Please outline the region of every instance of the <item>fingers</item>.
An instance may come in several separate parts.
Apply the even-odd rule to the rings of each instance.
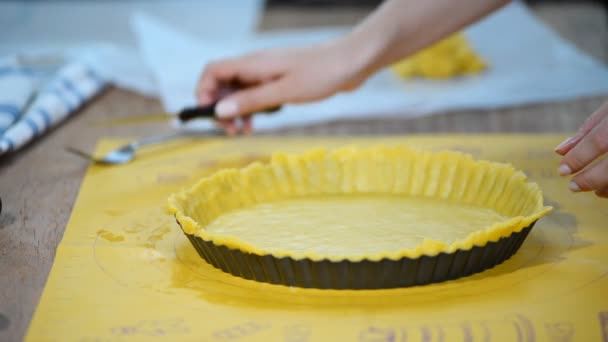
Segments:
[[[595,191],[595,193],[598,197],[607,198],[608,198],[608,187],[606,187]]]
[[[239,134],[250,135],[253,130],[253,116],[245,116],[241,118],[231,119],[219,119],[215,121],[216,125],[224,131],[226,135],[231,136],[235,136]]]
[[[249,66],[252,56],[245,56],[238,59],[228,59],[208,64],[202,74],[197,85],[196,94],[198,102],[202,105],[208,105],[223,97],[228,96],[232,90],[227,89],[228,85],[238,83],[245,86],[249,83],[253,85],[259,83],[259,78],[255,74],[258,70],[251,71]],[[252,134],[252,118],[247,116],[237,120],[233,117],[218,117],[215,123],[229,136],[234,136],[241,133],[248,134]],[[260,76],[263,81],[265,77],[272,77],[263,73]]]
[[[608,198],[608,160],[605,156],[608,151],[608,100],[584,122],[575,135],[565,140],[555,148],[555,152],[563,156],[563,158],[558,168],[559,174],[562,176],[576,174],[569,184],[569,189],[574,192],[594,191],[598,197]]]
[[[250,135],[252,133],[253,129],[253,120],[252,116],[244,116],[242,120],[242,133],[246,135]]]
[[[576,175],[572,180],[569,187],[573,192],[586,191],[596,191],[597,194],[602,196],[608,194],[608,158],[604,158],[582,172]]]
[[[222,120],[217,120],[215,121],[216,125],[223,129],[226,135],[231,136],[235,136],[238,132],[234,119],[226,119]]]
[[[224,119],[229,118],[233,118],[238,116],[249,115],[253,113],[263,111],[270,108],[284,104],[290,97],[289,85],[282,79],[241,90],[234,93],[221,100],[216,107],[216,113],[219,117]]]
[[[253,68],[254,61],[248,57],[243,57],[238,59],[228,59],[207,64],[207,65],[202,73],[196,88],[196,95],[197,99],[201,105],[207,105],[217,100],[221,97],[225,87],[230,84],[236,82],[243,84],[257,83],[262,75],[257,75],[261,70]]]
[[[608,101],[607,101],[583,123],[575,135],[567,139],[560,144],[555,148],[555,152],[563,156],[567,153],[579,143],[595,126],[605,118],[608,117]]]
[[[253,126],[250,114],[259,111],[258,108],[263,108],[263,104],[269,101],[276,101],[276,97],[267,95],[274,90],[274,86],[266,87],[266,83],[273,84],[279,77],[279,71],[274,67],[279,63],[271,63],[273,58],[261,58],[257,55],[253,54],[234,59],[230,59],[209,63],[203,72],[197,85],[196,94],[198,102],[202,105],[208,105],[222,98],[216,107],[216,125],[222,129],[227,135],[232,136],[242,133],[251,135]],[[247,90],[235,90],[242,88]]]
[[[232,78],[235,72],[231,62],[227,60],[220,62],[212,62],[207,65],[202,73],[196,88],[196,95],[198,102],[202,105],[208,105],[217,99],[221,87],[221,83]]]
[[[588,133],[568,152],[564,156],[558,168],[560,175],[564,176],[576,173],[584,168],[596,159],[608,151],[608,119],[604,118]]]

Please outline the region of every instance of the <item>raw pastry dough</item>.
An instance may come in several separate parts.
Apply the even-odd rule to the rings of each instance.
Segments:
[[[396,253],[407,248],[414,248],[427,239],[442,241],[450,244],[475,232],[507,219],[491,209],[438,200],[392,195],[330,195],[298,198],[258,204],[220,216],[206,228],[209,233],[238,239],[271,253],[287,250],[297,254],[312,253],[340,258],[385,253]]]
[[[535,183],[528,182],[524,174],[509,165],[474,160],[469,156],[454,152],[435,153],[412,150],[406,147],[375,147],[363,149],[352,147],[334,151],[316,150],[300,155],[275,154],[269,163],[254,163],[245,168],[224,170],[202,180],[192,188],[170,197],[169,206],[185,232],[220,245],[254,254],[281,257],[340,260],[379,260],[383,258],[413,258],[481,246],[520,231],[552,209],[544,206],[541,191]]]
[[[406,79],[416,77],[434,79],[446,79],[469,74],[477,74],[487,69],[487,63],[473,50],[465,36],[461,32],[444,39],[433,45],[421,51],[392,65],[392,69],[401,77]]]

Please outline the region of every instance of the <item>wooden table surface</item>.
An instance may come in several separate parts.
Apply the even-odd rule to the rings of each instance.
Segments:
[[[91,150],[99,138],[107,136],[126,137],[154,135],[171,131],[165,124],[148,124],[133,126],[102,126],[98,121],[138,114],[160,112],[162,108],[157,100],[119,89],[109,89],[97,97],[67,121],[15,155],[0,160],[0,194],[3,204],[0,220],[0,341],[15,341],[23,338],[37,304],[54,258],[55,251],[70,215],[87,163],[64,152],[63,147],[69,145]],[[440,113],[432,116],[414,119],[377,119],[354,122],[341,121],[273,132],[278,135],[300,134],[319,135],[438,133],[490,133],[571,132],[608,97],[593,97],[573,100],[488,111],[467,111]],[[536,13],[566,38],[588,53],[608,63],[608,36],[605,13],[593,4],[570,4],[535,6]],[[261,30],[286,27],[303,27],[323,23],[346,24],[355,22],[367,13],[366,9],[297,11],[287,8],[266,10],[260,25]]]

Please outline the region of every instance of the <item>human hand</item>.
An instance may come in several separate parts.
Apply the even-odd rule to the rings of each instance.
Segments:
[[[608,198],[608,158],[605,157],[608,152],[608,100],[584,122],[575,135],[567,139],[554,150],[563,157],[558,169],[561,176],[575,175],[569,185],[570,190],[574,192],[587,191],[594,191],[597,196],[601,197]]]
[[[198,83],[196,94],[199,104],[204,105],[219,101],[216,107],[217,123],[229,136],[241,133],[249,134],[252,129],[252,119],[251,114],[288,103],[299,103],[317,100],[330,96],[338,92],[354,89],[367,77],[362,72],[362,63],[357,63],[357,54],[342,39],[329,42],[305,47],[277,49],[257,52],[240,57],[213,62],[207,65]],[[239,84],[239,89],[229,89],[231,84]]]

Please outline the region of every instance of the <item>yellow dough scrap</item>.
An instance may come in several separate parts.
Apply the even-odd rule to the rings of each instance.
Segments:
[[[394,63],[391,67],[396,74],[405,79],[414,78],[416,77],[434,79],[447,79],[463,75],[472,74],[477,74],[487,69],[487,63],[473,50],[465,36],[461,33],[456,33],[424,49],[413,55]]]

